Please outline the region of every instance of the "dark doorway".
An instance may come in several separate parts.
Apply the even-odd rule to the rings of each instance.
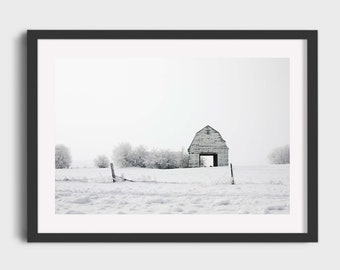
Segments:
[[[200,154],[199,157],[199,166],[202,167],[214,167],[218,166],[218,161],[217,154]]]

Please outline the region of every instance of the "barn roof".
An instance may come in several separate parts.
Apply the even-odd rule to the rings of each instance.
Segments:
[[[209,125],[208,125],[204,127],[198,131],[196,133],[188,149],[189,152],[190,150],[190,149],[197,135],[203,130],[207,128],[209,128],[216,132],[216,134],[217,132],[224,143],[225,143],[225,141],[221,135],[220,132],[219,132],[215,129],[213,128]]]
[[[213,128],[209,125],[208,125],[204,127],[197,132],[195,133],[197,134],[203,130],[207,128],[209,128],[215,131],[216,132],[222,137],[220,133],[215,129]]]

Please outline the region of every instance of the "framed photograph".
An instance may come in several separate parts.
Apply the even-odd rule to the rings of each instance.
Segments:
[[[27,35],[28,55],[28,242],[318,242],[317,165],[317,31],[148,30],[29,30]]]

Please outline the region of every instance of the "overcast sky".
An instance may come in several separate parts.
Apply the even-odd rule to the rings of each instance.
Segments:
[[[66,58],[56,60],[56,142],[69,147],[75,164],[90,162],[99,154],[105,154],[111,157],[113,148],[121,142],[129,142],[133,146],[143,145],[150,149],[156,148],[180,151],[182,147],[188,148],[196,132],[208,124],[221,133],[230,149],[230,161],[234,163],[251,164],[259,164],[268,163],[267,158],[269,152],[274,148],[289,144],[289,59],[281,58],[154,58]]]

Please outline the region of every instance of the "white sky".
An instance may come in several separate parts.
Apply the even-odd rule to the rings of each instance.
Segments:
[[[188,148],[196,132],[208,124],[220,132],[230,149],[230,159],[232,163],[249,163],[256,164],[267,163],[267,156],[272,149],[289,143],[289,59],[283,58],[128,58],[63,58],[56,61],[56,143],[64,144],[70,148],[74,163],[90,162],[99,154],[112,155],[112,149],[121,142],[129,142],[132,146],[145,145],[148,149],[159,148],[180,151],[182,147]]]

